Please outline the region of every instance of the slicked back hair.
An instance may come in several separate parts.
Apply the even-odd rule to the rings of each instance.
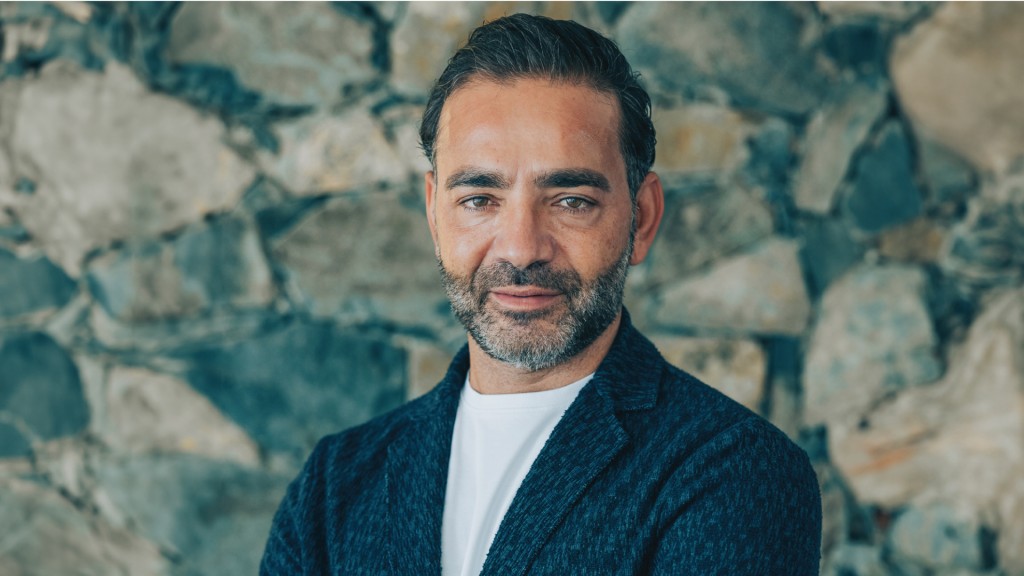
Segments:
[[[630,194],[634,199],[654,161],[656,137],[651,117],[651,98],[638,82],[638,77],[614,42],[592,30],[572,21],[555,20],[542,16],[516,14],[492,21],[474,30],[467,43],[454,54],[431,91],[424,113],[420,129],[421,147],[436,171],[436,142],[442,108],[449,97],[458,89],[473,80],[507,82],[519,79],[543,79],[580,84],[616,96],[620,111],[619,137]]]

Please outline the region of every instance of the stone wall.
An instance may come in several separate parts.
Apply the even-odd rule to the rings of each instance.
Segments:
[[[1024,6],[1003,4],[866,3],[776,4],[539,3],[447,4],[58,4],[0,3],[0,574],[254,574],[272,514],[287,483],[320,436],[361,422],[431,388],[464,338],[439,286],[423,209],[416,127],[427,91],[447,57],[479,22],[518,10],[574,18],[616,38],[652,93],[659,136],[657,169],[667,183],[667,213],[649,262],[631,272],[627,300],[635,320],[669,358],[772,420],[808,450],[819,472],[824,501],[824,575],[1024,575],[1024,97]]]

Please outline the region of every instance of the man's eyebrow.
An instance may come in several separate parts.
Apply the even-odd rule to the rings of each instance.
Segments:
[[[448,177],[445,183],[445,189],[448,190],[463,186],[477,188],[488,188],[501,189],[510,187],[508,180],[498,173],[469,168],[457,171]]]
[[[596,171],[588,169],[565,169],[548,172],[539,176],[534,183],[540,188],[564,188],[591,187],[606,192],[610,192],[611,188],[607,178],[602,174]]]

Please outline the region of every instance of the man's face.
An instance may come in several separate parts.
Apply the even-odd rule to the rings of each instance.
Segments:
[[[524,78],[511,83],[473,82],[455,92],[443,106],[437,143],[436,172],[426,177],[428,214],[444,284],[454,310],[478,345],[491,356],[525,370],[538,370],[561,364],[587,347],[619,316],[623,286],[629,263],[642,261],[644,254],[635,255],[631,239],[632,205],[618,139],[619,111],[615,97],[583,86]]]

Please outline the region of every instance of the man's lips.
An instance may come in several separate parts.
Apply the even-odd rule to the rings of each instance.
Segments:
[[[534,310],[548,306],[562,295],[559,291],[527,286],[512,286],[493,289],[490,292],[492,298],[505,308],[520,310]]]

